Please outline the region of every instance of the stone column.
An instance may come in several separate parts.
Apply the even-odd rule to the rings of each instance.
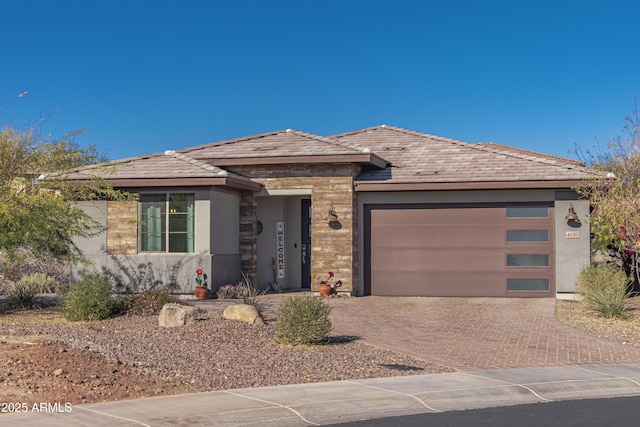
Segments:
[[[257,214],[257,203],[252,191],[244,191],[241,193],[240,206],[239,245],[241,260],[241,269],[253,284],[257,284],[257,232],[256,228]]]

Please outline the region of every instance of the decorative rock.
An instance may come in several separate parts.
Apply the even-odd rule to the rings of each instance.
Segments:
[[[228,307],[224,310],[223,315],[224,319],[240,321],[251,324],[264,324],[263,320],[260,316],[257,310],[252,305],[244,304],[236,304]]]
[[[197,315],[196,308],[192,306],[189,306],[176,303],[168,303],[163,306],[159,316],[159,326],[164,327],[169,327],[182,326],[193,323],[197,320],[199,320]]]

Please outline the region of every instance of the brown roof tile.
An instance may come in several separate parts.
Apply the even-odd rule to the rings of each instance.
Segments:
[[[251,136],[186,148],[178,151],[181,153],[185,153],[194,158],[210,161],[215,164],[216,159],[283,157],[349,155],[364,153],[364,147],[360,147],[356,142],[334,140],[295,130],[287,129]]]
[[[212,165],[208,164],[172,150],[168,150],[164,153],[159,153],[143,156],[133,157],[86,167],[65,174],[68,180],[89,180],[97,176],[109,181],[125,182],[130,186],[134,185],[136,181],[146,182],[150,180],[179,182],[183,185],[188,185],[189,180],[198,179],[201,185],[209,180],[218,179],[233,180],[236,184],[244,182],[247,186],[257,186],[257,182]]]
[[[591,176],[593,172],[572,160],[499,145],[485,144],[473,144],[457,140],[412,131],[390,126],[383,125],[336,135],[329,138],[348,142],[370,147],[372,151],[391,162],[391,166],[384,170],[365,171],[358,178],[358,182],[399,183],[444,183],[530,181],[577,181]]]

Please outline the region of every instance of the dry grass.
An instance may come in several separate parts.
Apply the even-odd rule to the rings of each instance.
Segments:
[[[581,302],[558,300],[556,307],[556,315],[559,321],[577,329],[590,333],[599,337],[637,347],[640,347],[640,295],[629,299],[626,304],[627,311],[624,317],[618,318],[607,318],[600,316],[596,313],[585,308]]]

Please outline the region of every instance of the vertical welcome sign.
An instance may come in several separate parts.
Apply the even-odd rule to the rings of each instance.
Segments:
[[[276,255],[277,273],[277,278],[282,280],[285,276],[284,249],[284,221],[276,221],[276,249],[277,257]]]

